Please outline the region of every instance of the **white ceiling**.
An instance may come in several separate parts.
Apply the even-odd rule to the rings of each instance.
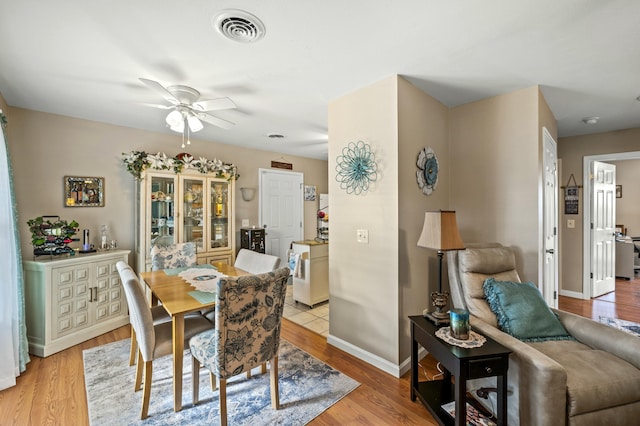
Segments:
[[[56,0],[0,0],[0,90],[8,105],[172,134],[164,122],[166,112],[142,104],[167,102],[139,81],[140,76],[166,85],[181,84],[197,88],[205,99],[229,96],[238,108],[214,113],[237,124],[230,131],[207,125],[195,138],[315,158],[327,158],[327,106],[331,100],[398,73],[449,107],[539,84],[557,120],[560,137],[640,127],[640,46],[638,42],[640,1],[634,0],[323,0],[245,0],[241,1],[167,0]],[[266,36],[258,42],[245,44],[226,39],[213,29],[212,17],[222,9],[243,9],[259,17],[266,27]],[[596,125],[584,125],[580,119],[592,116],[601,117]],[[285,134],[284,139],[268,139],[270,133]]]

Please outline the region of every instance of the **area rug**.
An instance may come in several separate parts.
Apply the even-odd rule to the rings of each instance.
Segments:
[[[617,328],[630,334],[640,337],[640,324],[634,322],[617,319],[608,317],[600,316],[599,321],[604,324]]]
[[[153,361],[153,378],[149,409],[149,418],[144,421],[139,420],[143,392],[134,392],[135,366],[128,366],[129,348],[129,338],[83,351],[85,382],[88,403],[89,421],[92,426],[109,425],[143,425],[147,426],[184,425],[219,425],[219,408],[218,391],[211,391],[208,370],[200,370],[200,402],[194,406],[191,399],[191,357],[187,348],[184,359],[183,394],[183,410],[177,413],[173,412],[172,357],[168,356]],[[271,406],[269,381],[270,373],[260,374],[258,367],[249,380],[244,373],[227,381],[227,400],[228,420],[230,425],[305,425],[360,385],[358,382],[339,372],[283,339],[280,346],[279,360],[280,410],[274,410]]]

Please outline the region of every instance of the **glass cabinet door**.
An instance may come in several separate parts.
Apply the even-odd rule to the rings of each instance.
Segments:
[[[209,182],[209,194],[210,224],[209,249],[221,248],[229,248],[229,242],[229,183],[225,181],[212,181]]]
[[[164,244],[176,243],[176,237],[174,224],[175,208],[174,202],[175,184],[176,182],[175,177],[157,176],[150,175],[151,185],[151,207],[149,211],[150,216],[147,220],[151,227],[150,232],[151,246],[157,242],[161,242]]]
[[[203,191],[205,180],[201,179],[189,177],[183,177],[181,180],[183,199],[182,231],[182,242],[195,242],[198,249],[204,249],[204,239],[205,219],[207,214]]]

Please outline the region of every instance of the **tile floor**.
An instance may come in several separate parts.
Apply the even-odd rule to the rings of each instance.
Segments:
[[[293,286],[288,284],[287,289],[283,317],[288,319],[322,335],[327,338],[329,331],[329,301],[315,305],[313,309],[301,303],[295,303],[293,299]]]

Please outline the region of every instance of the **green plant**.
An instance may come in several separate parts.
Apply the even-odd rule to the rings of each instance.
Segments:
[[[121,154],[125,157],[122,160],[126,166],[128,171],[138,180],[141,178],[141,174],[147,167],[151,166],[151,162],[147,157],[147,153],[143,151],[133,151],[129,154],[123,153]]]
[[[201,157],[197,159],[185,153],[178,154],[176,157],[168,157],[165,153],[149,154],[143,151],[131,151],[131,153],[122,153],[123,157],[122,161],[126,166],[127,170],[139,181],[143,171],[147,169],[158,170],[172,170],[177,173],[187,170],[195,170],[203,174],[210,173],[215,173],[216,177],[225,179],[229,181],[238,179],[237,167],[232,164],[223,162],[217,159],[211,160]]]

